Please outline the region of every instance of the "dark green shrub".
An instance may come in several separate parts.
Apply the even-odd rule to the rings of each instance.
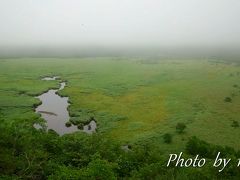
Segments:
[[[79,123],[77,127],[79,128],[77,129],[83,129],[84,125],[83,123]]]
[[[198,154],[203,157],[209,158],[213,158],[215,156],[211,154],[211,150],[212,152],[210,145],[204,141],[201,140],[194,136],[190,138],[186,145],[186,150],[189,154],[193,155],[197,155]]]
[[[237,154],[238,153],[231,147],[225,146],[225,147],[217,145],[215,145],[211,144],[199,139],[195,136],[190,138],[186,145],[186,152],[192,155],[197,155],[197,154],[201,156],[206,158],[215,159],[217,153],[220,152],[222,156],[236,156]]]
[[[170,144],[172,141],[172,135],[168,133],[165,133],[163,136],[163,141],[168,144]]]
[[[95,121],[95,119],[92,115],[89,119],[91,121]]]
[[[172,141],[172,135],[168,133],[166,133],[163,135],[163,139],[165,143],[170,144]]]
[[[232,102],[232,99],[229,97],[227,97],[223,100],[226,102]]]
[[[232,127],[239,127],[239,122],[235,120],[233,120],[232,125]]]
[[[179,134],[184,132],[184,131],[186,127],[185,123],[178,123],[176,126],[176,130]]]
[[[66,127],[70,127],[72,125],[70,121],[66,122],[65,125]]]

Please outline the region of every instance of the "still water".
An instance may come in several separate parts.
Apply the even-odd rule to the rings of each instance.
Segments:
[[[70,118],[68,110],[69,103],[68,102],[68,97],[61,97],[56,93],[62,90],[63,90],[66,85],[65,81],[60,83],[60,88],[58,89],[52,89],[41,95],[36,97],[37,98],[42,102],[35,110],[37,114],[38,113],[41,114],[41,117],[46,120],[47,125],[47,129],[52,129],[58,133],[60,135],[61,135],[74,132],[79,131],[78,127],[73,125],[69,127],[66,127],[66,122],[68,122]],[[85,125],[81,131],[85,132],[89,134],[96,132],[97,125],[95,121],[91,121],[89,124]],[[56,80],[60,77],[56,76],[54,77],[46,77],[41,80]],[[38,124],[33,125],[36,129],[40,129],[42,127]]]
[[[73,132],[78,131],[78,130],[77,126],[65,127],[65,123],[69,121],[70,117],[67,109],[69,105],[68,101],[68,97],[62,97],[55,93],[62,90],[66,86],[65,82],[61,82],[60,84],[60,88],[56,90],[53,89],[37,97],[43,103],[36,108],[36,112],[41,114],[41,117],[46,120],[47,125],[47,129],[52,129],[58,133],[60,135]]]

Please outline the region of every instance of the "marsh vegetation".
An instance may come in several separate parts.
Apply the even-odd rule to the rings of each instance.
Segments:
[[[80,176],[84,179],[104,179],[127,178],[140,179],[149,178],[156,179],[169,177],[176,178],[192,177],[210,179],[220,177],[214,169],[207,166],[201,170],[197,169],[179,169],[172,167],[166,169],[165,164],[169,153],[184,151],[189,156],[198,154],[211,160],[217,150],[235,158],[239,158],[240,145],[238,141],[240,137],[239,124],[240,108],[240,67],[238,62],[227,63],[205,59],[199,60],[185,60],[161,59],[148,62],[143,58],[105,58],[57,59],[26,58],[22,59],[0,59],[0,177],[6,178],[41,179],[76,179]],[[56,118],[57,126],[59,122],[59,112],[53,109],[59,109],[59,103],[52,104],[49,108],[36,110],[43,115],[35,113],[35,108],[42,106],[40,101],[37,97],[50,92],[61,99],[65,97],[65,109],[69,116],[61,122],[61,127],[75,130],[66,134],[60,133],[46,122],[45,116]],[[224,177],[234,177],[239,176],[239,172],[230,166],[224,173]],[[66,86],[59,89],[59,82],[66,82]],[[49,79],[56,75],[61,78]],[[33,128],[37,124],[43,128]],[[47,81],[43,81],[43,77],[48,77]]]

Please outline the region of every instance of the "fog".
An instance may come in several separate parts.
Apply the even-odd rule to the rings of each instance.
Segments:
[[[42,54],[49,55],[81,55],[92,54],[96,55],[115,54],[140,54],[144,51],[150,53],[159,54],[164,53],[169,54],[184,51],[199,52],[200,54],[204,52],[225,53],[238,54],[240,50],[240,0],[120,0],[41,0],[37,1],[31,0],[0,0],[0,56],[9,55],[13,54],[34,56]]]

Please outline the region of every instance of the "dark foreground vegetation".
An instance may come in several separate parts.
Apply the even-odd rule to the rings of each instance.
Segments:
[[[7,127],[0,123],[0,178],[3,179],[223,179],[238,179],[240,176],[240,172],[235,164],[230,164],[223,172],[219,173],[211,164],[219,151],[226,157],[236,160],[240,157],[240,153],[231,148],[212,145],[193,137],[188,140],[185,150],[185,156],[190,157],[198,154],[202,157],[208,158],[208,163],[202,168],[186,168],[166,167],[168,156],[160,151],[160,147],[152,143],[138,144],[131,146],[131,149],[123,150],[120,145],[98,134],[92,135],[83,134],[79,135],[74,134],[60,137],[52,130],[47,133],[42,130],[39,131],[34,129],[25,122],[18,121]]]

